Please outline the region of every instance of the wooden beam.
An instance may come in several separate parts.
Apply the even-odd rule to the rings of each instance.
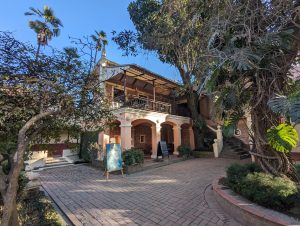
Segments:
[[[124,74],[122,74],[121,78],[119,79],[121,82],[124,77]]]
[[[139,80],[135,78],[132,84],[130,85],[135,85],[135,83]]]

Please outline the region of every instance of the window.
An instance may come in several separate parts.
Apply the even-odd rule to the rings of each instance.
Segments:
[[[145,143],[145,135],[140,135],[140,143]]]

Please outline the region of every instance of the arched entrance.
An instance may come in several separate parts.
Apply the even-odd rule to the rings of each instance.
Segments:
[[[132,140],[132,146],[143,150],[146,156],[151,156],[152,151],[154,147],[152,146],[154,145],[152,141],[153,141],[152,137],[153,137],[152,133],[153,127],[156,125],[152,121],[144,119],[139,119],[132,122],[131,134]]]

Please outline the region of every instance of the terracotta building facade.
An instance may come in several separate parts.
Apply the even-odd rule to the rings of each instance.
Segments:
[[[118,65],[107,60],[104,63],[103,59],[99,68],[100,74],[100,79],[104,80],[103,85],[107,98],[110,100],[111,106],[116,119],[109,128],[99,134],[99,142],[105,151],[106,144],[111,143],[121,143],[122,152],[133,147],[142,149],[146,155],[157,158],[157,146],[160,141],[166,141],[170,153],[178,156],[178,147],[184,143],[194,149],[194,135],[192,127],[192,121],[186,104],[187,100],[180,95],[180,85],[174,82],[137,65]]]

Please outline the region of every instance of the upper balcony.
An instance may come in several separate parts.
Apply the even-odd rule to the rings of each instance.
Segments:
[[[164,113],[168,114],[172,114],[176,113],[172,110],[172,105],[169,103],[159,101],[155,101],[151,99],[132,95],[126,98],[126,101],[124,95],[123,95],[116,98],[112,101],[112,108],[115,109],[126,107],[137,109],[152,111]]]
[[[189,112],[182,101],[184,98],[180,97],[181,90],[181,86],[175,82],[152,72],[146,69],[136,65],[111,65],[105,67],[100,70],[100,75],[105,81],[105,87],[107,96],[111,100],[113,109],[116,109],[124,107],[144,110],[169,114],[189,117]]]

